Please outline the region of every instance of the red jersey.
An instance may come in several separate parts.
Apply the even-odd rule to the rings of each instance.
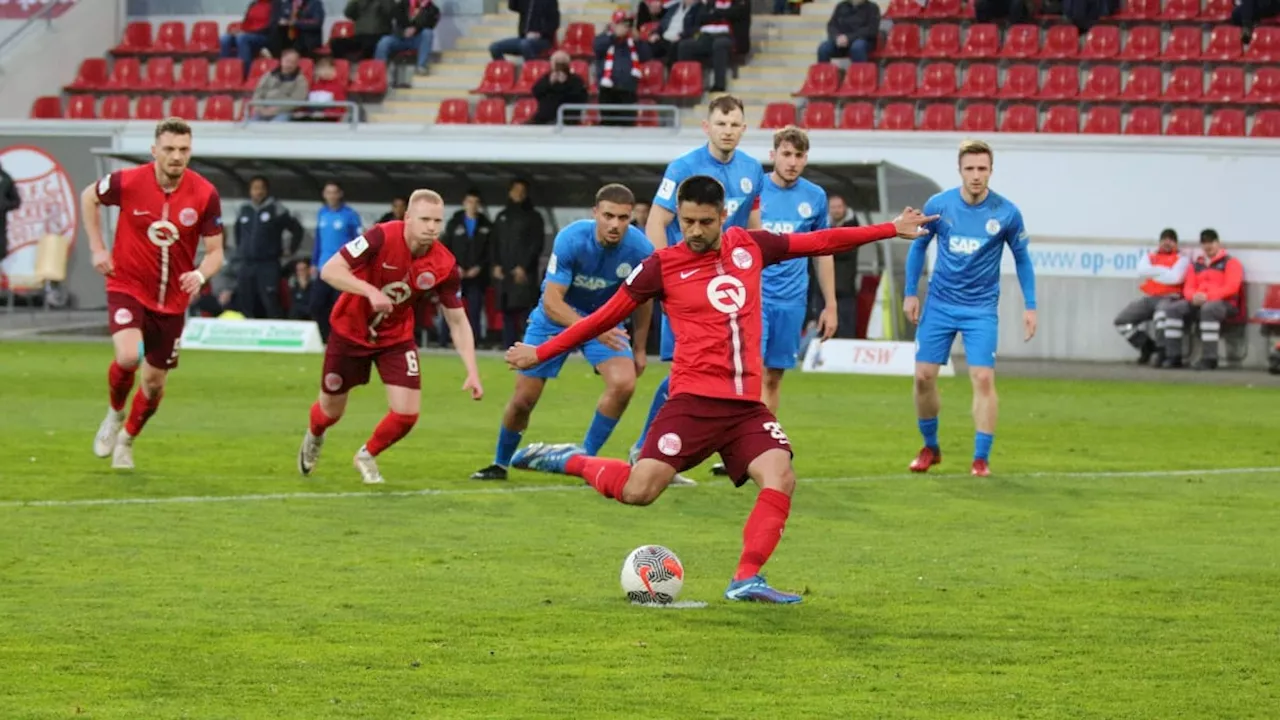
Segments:
[[[1224,301],[1234,306],[1238,312],[1243,312],[1244,300],[1241,290],[1243,286],[1243,266],[1237,259],[1227,254],[1226,250],[1221,250],[1214,258],[1206,258],[1202,254],[1195,260],[1183,286],[1184,297],[1190,301],[1198,293],[1204,293],[1209,301]]]
[[[154,162],[145,165],[114,172],[98,181],[96,190],[99,201],[104,205],[121,207],[111,251],[114,272],[106,281],[107,292],[126,293],[152,311],[168,314],[184,314],[191,297],[180,289],[179,276],[196,268],[195,259],[201,238],[222,235],[222,204],[216,188],[205,178],[190,169],[185,171],[177,187],[171,192],[163,191],[156,178]]]
[[[413,258],[404,235],[404,221],[392,221],[375,225],[362,235],[344,245],[339,251],[357,277],[380,289],[395,305],[389,313],[374,313],[370,301],[362,295],[343,292],[334,306],[330,319],[332,331],[349,341],[370,348],[387,347],[413,340],[415,324],[414,305],[429,293],[436,293],[444,307],[457,308],[464,306],[460,294],[460,271],[452,253],[439,241],[433,243],[423,255]]]
[[[670,378],[670,395],[686,393],[704,397],[759,401],[761,392],[762,358],[761,272],[765,266],[797,257],[830,254],[897,235],[893,223],[865,227],[842,228],[790,235],[730,228],[723,232],[719,250],[695,253],[684,242],[654,252],[634,269],[617,294],[604,306],[537,348],[538,362],[543,362],[615,326],[641,303],[659,297],[677,340]]]

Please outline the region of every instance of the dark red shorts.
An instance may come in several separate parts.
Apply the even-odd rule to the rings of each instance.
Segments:
[[[749,479],[747,471],[751,462],[768,450],[779,449],[793,453],[789,440],[774,415],[761,402],[710,398],[680,393],[670,398],[662,408],[648,431],[640,457],[660,460],[680,472],[698,465],[712,454],[718,451],[735,486],[741,486]]]
[[[420,390],[420,373],[416,343],[409,341],[384,348],[370,348],[348,341],[336,332],[331,332],[326,347],[323,367],[322,390],[329,394],[344,394],[352,388],[369,383],[371,368],[376,363],[383,384]]]
[[[180,342],[185,322],[184,314],[159,313],[149,309],[132,296],[125,293],[109,292],[107,297],[109,320],[109,330],[112,335],[125,329],[137,329],[142,332],[145,361],[151,366],[160,369],[169,370],[177,368]]]

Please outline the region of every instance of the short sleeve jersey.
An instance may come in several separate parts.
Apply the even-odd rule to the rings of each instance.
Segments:
[[[618,244],[610,247],[602,244],[596,239],[595,220],[584,219],[571,223],[558,233],[549,258],[543,285],[544,293],[547,282],[566,286],[565,303],[584,316],[603,306],[638,264],[653,252],[653,247],[641,230],[629,225]],[[553,323],[546,315],[540,302],[531,319],[532,323]]]
[[[331,329],[348,341],[371,348],[391,347],[412,340],[415,326],[415,304],[429,293],[435,293],[446,308],[460,308],[463,304],[460,295],[461,276],[453,255],[441,242],[434,242],[423,255],[416,257],[412,255],[404,236],[404,223],[399,220],[376,225],[357,238],[345,244],[339,251],[357,277],[380,289],[394,304],[392,311],[375,313],[369,300],[361,295],[342,292],[331,314]]]
[[[104,205],[120,207],[120,213],[111,250],[114,273],[107,278],[106,291],[128,294],[153,312],[168,314],[183,314],[191,297],[180,289],[179,276],[196,268],[195,260],[201,238],[222,235],[222,211],[220,197],[212,183],[191,169],[185,171],[177,187],[169,192],[163,190],[156,179],[154,162],[114,172],[100,179],[96,187],[97,198]]]
[[[929,300],[954,305],[977,307],[995,307],[999,301],[1001,267],[1005,245],[1011,248],[1025,247],[1029,240],[1020,211],[1011,201],[992,191],[977,205],[969,205],[963,198],[958,187],[933,196],[925,204],[923,211],[925,215],[939,215],[939,219],[925,226],[938,244],[934,268],[929,287]]]
[[[790,187],[780,187],[773,182],[772,176],[766,176],[761,197],[762,228],[780,234],[811,232],[828,228],[827,197],[823,188],[801,177]],[[809,258],[795,258],[766,267],[762,279],[763,301],[768,304],[803,306],[807,304],[809,284]]]
[[[680,183],[691,176],[706,175],[715,178],[725,189],[725,205],[727,212],[725,227],[737,227],[746,229],[751,211],[760,207],[760,195],[763,189],[765,174],[759,161],[740,150],[736,150],[728,162],[722,162],[713,156],[707,146],[703,145],[679,157],[669,164],[652,203],[673,213],[677,211],[677,191]],[[668,246],[680,242],[681,234],[678,221],[674,220],[667,226]]]

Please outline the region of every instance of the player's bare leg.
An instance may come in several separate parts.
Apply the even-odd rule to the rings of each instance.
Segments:
[[[762,395],[761,400],[772,414],[776,416],[780,401],[780,388],[786,369],[770,368],[765,368],[765,373],[762,379]],[[728,476],[728,471],[723,463],[716,463],[712,468],[713,474],[719,476]]]
[[[132,469],[134,465],[132,450],[133,441],[141,432],[147,421],[154,415],[162,399],[168,371],[153,366],[144,359],[141,364],[141,381],[130,405],[130,409],[127,419],[118,434],[112,454],[112,467],[118,469]]]
[[[998,413],[998,397],[995,387],[995,368],[971,366],[969,371],[973,392],[973,401],[972,412],[976,430],[974,458],[971,473],[976,476],[985,477],[989,475],[989,456],[993,442]]]
[[[314,470],[322,450],[326,430],[340,420],[345,411],[348,399],[348,393],[330,394],[322,391],[310,410],[309,427],[303,438],[298,457],[298,467],[301,474],[308,475]]]
[[[916,362],[913,386],[913,394],[918,420],[918,426],[925,444],[908,467],[913,472],[927,472],[931,466],[939,464],[942,459],[938,437],[938,416],[940,409],[940,399],[937,386],[937,379],[941,365],[934,363]]]
[[[494,462],[488,466],[478,470],[469,477],[474,480],[507,480],[507,468],[524,432],[528,426],[531,415],[539,400],[546,383],[546,379],[517,374],[515,388],[504,410]]]
[[[748,466],[748,475],[760,488],[755,505],[746,522],[743,533],[743,549],[737,570],[725,593],[726,599],[781,604],[794,604],[803,601],[800,595],[782,592],[770,587],[760,571],[776,548],[788,518],[796,481],[790,455],[787,451],[775,448],[766,451],[754,459]]]
[[[114,349],[113,361],[108,371],[109,398],[109,408],[94,438],[94,454],[98,457],[103,458],[112,457],[118,435],[123,426],[125,418],[125,405],[134,384],[137,369],[141,361],[142,331],[133,327],[116,332],[112,337]]]
[[[407,435],[416,423],[420,412],[420,389],[391,385],[386,386],[389,411],[380,422],[367,442],[356,454],[353,460],[354,465],[361,474],[363,484],[380,484],[385,481],[379,472],[375,458],[392,445]]]

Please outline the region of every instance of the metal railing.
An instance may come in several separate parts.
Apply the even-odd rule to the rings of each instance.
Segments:
[[[655,113],[658,121],[658,127],[649,126],[645,129],[660,129],[675,133],[680,132],[682,110],[679,106],[666,104],[632,104],[569,103],[558,106],[555,125],[557,132],[563,131],[564,127],[606,125],[616,127],[635,127],[642,111]],[[577,123],[566,123],[566,112],[576,113]],[[669,117],[670,123],[662,121]],[[605,122],[607,118],[616,122]]]
[[[318,102],[283,100],[268,100],[251,99],[244,101],[242,125],[262,123],[272,123],[270,119],[258,119],[254,117],[253,108],[272,107],[286,108],[290,111],[301,110],[323,110],[337,108],[341,108],[345,110],[344,116],[340,122],[344,122],[352,129],[359,125],[360,119],[360,104],[352,101]],[[309,118],[291,118],[291,121],[305,122],[309,120],[327,120],[323,113],[317,113],[315,117]]]
[[[58,8],[58,4],[54,2],[49,2],[31,16],[20,26],[7,36],[0,40],[0,61],[2,61],[7,50],[26,35],[27,31],[38,23],[44,22],[46,31],[52,24],[54,10]]]

